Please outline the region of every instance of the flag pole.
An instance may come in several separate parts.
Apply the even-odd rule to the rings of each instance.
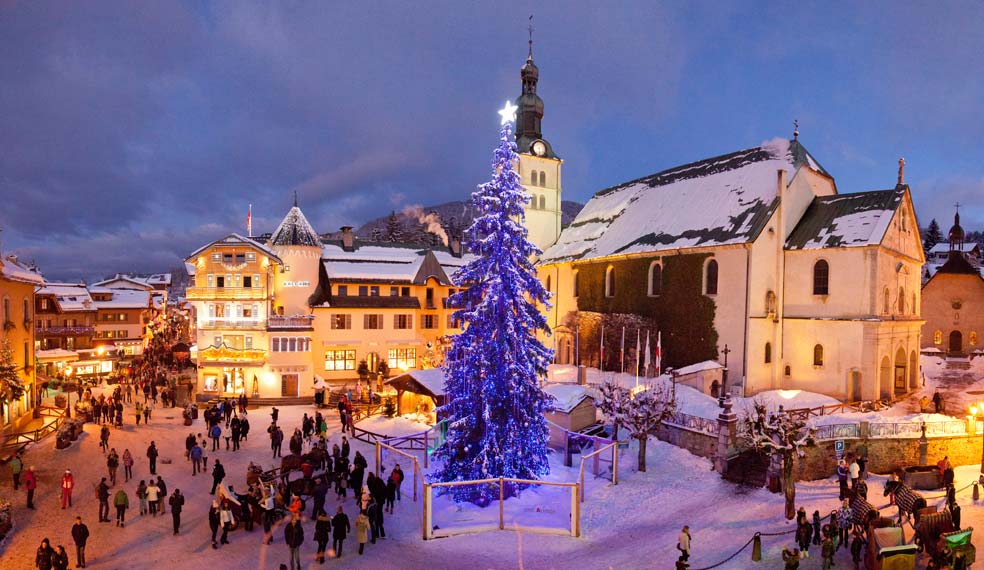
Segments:
[[[641,329],[637,329],[637,338],[636,351],[635,374],[635,386],[638,387],[639,379],[640,357],[640,351]]]
[[[602,323],[601,328],[600,342],[599,361],[599,370],[604,372],[604,326]]]
[[[625,370],[625,326],[623,326],[622,331],[620,347],[620,361],[621,373],[624,374]]]

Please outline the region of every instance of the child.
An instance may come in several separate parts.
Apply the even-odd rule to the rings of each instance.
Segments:
[[[821,545],[822,565],[822,570],[828,570],[833,567],[833,558],[835,551],[833,543],[830,537],[826,537]]]

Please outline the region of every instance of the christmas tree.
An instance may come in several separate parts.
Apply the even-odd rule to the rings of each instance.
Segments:
[[[435,475],[439,481],[473,480],[500,477],[535,479],[549,472],[547,449],[548,430],[543,412],[549,408],[550,397],[538,387],[539,377],[544,374],[553,352],[537,339],[537,331],[550,332],[537,304],[547,304],[549,295],[537,278],[531,257],[541,252],[527,240],[523,208],[530,198],[521,185],[514,167],[518,157],[514,140],[512,111],[506,110],[498,144],[494,152],[492,180],[472,194],[472,203],[479,214],[465,234],[466,245],[475,258],[455,273],[456,282],[467,287],[449,299],[464,330],[453,338],[445,360],[447,402],[440,411],[449,419],[447,439],[434,455],[444,463]],[[454,500],[485,505],[498,497],[498,488],[487,485],[447,487]],[[520,487],[507,488],[507,496],[516,492]]]
[[[924,237],[924,250],[927,254],[936,245],[942,241],[943,237],[938,223],[935,218],[933,218]]]
[[[12,348],[8,339],[4,337],[0,341],[0,403],[9,402],[21,397],[24,392],[24,388],[17,374],[17,367],[15,362]]]

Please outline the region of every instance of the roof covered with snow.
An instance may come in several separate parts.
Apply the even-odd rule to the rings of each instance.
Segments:
[[[281,261],[278,255],[271,249],[264,244],[259,242],[252,238],[247,237],[237,233],[232,233],[224,237],[202,246],[191,253],[186,259],[186,261],[191,260],[210,248],[215,247],[228,247],[245,246],[257,249],[269,257],[281,263]]]
[[[321,239],[297,205],[290,209],[285,217],[271,236],[269,242],[270,246],[304,246],[321,247]]]
[[[723,365],[713,360],[708,360],[700,362],[684,367],[680,368],[674,371],[677,376],[682,375],[706,371],[716,369],[722,369]]]
[[[549,263],[671,249],[746,243],[756,238],[777,204],[776,171],[783,168],[792,176],[802,165],[828,176],[826,172],[798,141],[776,139],[760,146],[680,166],[600,191],[593,196],[569,227],[562,232],[556,244],[548,248],[541,257],[541,262]]]
[[[88,291],[84,284],[62,283],[47,283],[35,293],[38,295],[46,295],[54,297],[61,311],[65,312],[78,311],[94,311],[96,308]]]
[[[594,399],[588,393],[588,385],[550,383],[546,385],[543,390],[555,399],[553,406],[553,410],[568,413],[572,411],[585,399]]]
[[[34,270],[19,262],[15,256],[8,256],[0,261],[0,274],[4,279],[40,285],[44,283],[43,276]]]
[[[441,396],[445,395],[444,386],[446,377],[442,368],[434,368],[425,370],[415,369],[409,370],[386,381],[385,384],[399,384],[404,382],[408,379],[412,379],[414,382],[434,396]]]
[[[890,190],[885,190],[815,197],[787,240],[786,247],[793,250],[873,245],[881,243],[895,212],[904,198],[906,188],[897,188]]]
[[[94,298],[94,304],[97,309],[142,309],[151,307],[151,295],[149,291],[133,289],[123,289],[93,286],[88,288],[90,293]],[[95,300],[98,299],[104,299],[109,296],[108,300]]]
[[[133,288],[145,290],[153,289],[147,282],[145,278],[140,278],[118,273],[112,278],[94,283],[93,287],[114,288]]]
[[[948,241],[944,241],[933,246],[928,252],[932,254],[947,254],[950,250],[950,244]],[[956,249],[965,253],[972,252],[979,249],[980,244],[973,242],[963,242],[958,244]]]
[[[451,285],[454,272],[474,256],[468,255],[457,257],[440,247],[428,247],[419,245],[382,242],[358,243],[351,249],[344,248],[339,241],[327,241],[322,248],[322,260],[329,280],[336,282],[351,282],[423,284],[431,276],[444,285]]]

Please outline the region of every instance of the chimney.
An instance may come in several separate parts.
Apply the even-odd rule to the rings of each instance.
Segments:
[[[460,237],[456,234],[451,234],[449,238],[449,246],[451,253],[454,257],[459,258],[462,256],[461,246],[461,242]]]
[[[354,251],[354,236],[352,231],[353,227],[351,226],[341,226],[342,238],[342,245],[344,251]]]

